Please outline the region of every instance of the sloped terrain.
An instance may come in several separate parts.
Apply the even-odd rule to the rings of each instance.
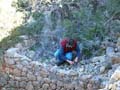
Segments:
[[[18,2],[14,2],[13,5],[16,10],[14,13],[19,12],[17,13],[24,12],[25,16],[24,21],[19,27],[15,27],[9,36],[9,37],[3,39],[0,43],[0,61],[3,61],[0,65],[0,90],[100,90],[119,90],[120,82],[120,72],[119,68],[120,64],[120,22],[119,1],[111,0],[55,0],[57,1],[51,0],[18,0]],[[78,64],[71,66],[66,64],[59,67],[55,65],[55,59],[53,55],[56,49],[59,48],[59,42],[63,37],[68,37],[77,39],[82,53],[81,58]],[[10,23],[9,20],[4,20],[0,18],[1,21],[7,25],[13,24],[17,25],[17,21],[10,18]],[[10,12],[6,12],[4,17],[14,17],[13,13],[10,15],[6,15]],[[2,28],[12,29],[8,26],[4,26],[2,23]],[[0,33],[0,35],[4,35],[4,33]],[[18,20],[19,24],[22,22]],[[15,18],[18,16],[15,14]]]
[[[54,64],[55,59],[51,59],[48,63],[48,61],[44,62],[33,61],[29,56],[34,56],[33,53],[30,53],[27,57],[25,53],[27,49],[26,48],[30,47],[31,44],[29,43],[33,43],[33,40],[27,40],[27,42],[26,44],[22,44],[21,42],[21,47],[17,45],[16,46],[15,48],[11,48],[6,51],[4,55],[4,59],[3,60],[4,62],[1,68],[1,78],[0,82],[1,90],[97,90],[103,88],[105,88],[105,90],[110,90],[112,87],[113,89],[112,90],[119,90],[119,74],[120,56],[120,52],[114,53],[116,52],[111,52],[106,55],[102,56],[95,57],[88,60],[82,60],[76,65],[71,66],[67,65],[64,65],[59,67]],[[119,43],[118,41],[117,45]]]

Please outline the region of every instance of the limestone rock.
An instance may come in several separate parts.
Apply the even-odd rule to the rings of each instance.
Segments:
[[[117,85],[116,90],[120,90],[120,79],[117,83],[116,81],[116,87]]]
[[[117,67],[119,68],[115,71],[111,77],[110,81],[113,81],[120,80],[120,67]]]
[[[90,79],[91,77],[92,79],[92,75],[84,75],[79,78],[83,81],[86,81]]]
[[[42,88],[44,89],[42,90],[48,90],[49,88],[49,84],[43,84]]]
[[[33,51],[29,51],[26,56],[30,58],[33,58],[35,54],[35,52]]]
[[[25,56],[24,55],[21,59],[21,61],[31,61],[31,59]]]
[[[56,84],[50,84],[51,89],[54,90],[56,89]]]
[[[27,76],[27,78],[31,81],[37,80],[35,79],[37,78],[33,75],[28,73]]]
[[[22,35],[18,37],[22,39],[25,40],[29,39],[27,35]]]
[[[78,76],[78,72],[76,71],[70,71],[69,75],[72,76]]]
[[[22,71],[21,76],[27,76],[27,72]]]
[[[47,78],[49,74],[47,70],[43,69],[40,71],[40,73],[41,77],[46,78]]]
[[[2,88],[1,90],[6,90],[6,88]]]
[[[15,63],[15,61],[11,58],[5,58],[5,62],[10,65],[14,65]]]
[[[15,83],[15,81],[11,79],[11,80],[8,81],[9,85],[12,87],[14,87]]]
[[[16,66],[17,69],[22,70],[23,66],[24,65],[18,64]]]
[[[114,48],[112,47],[107,47],[106,50],[106,55],[109,56],[110,56],[110,55],[115,53],[114,50]]]
[[[20,83],[20,87],[23,88],[25,88],[27,84],[25,81],[21,81]]]
[[[17,43],[15,46],[15,47],[20,49],[21,51],[24,47],[23,48],[22,43]]]
[[[62,87],[64,85],[61,81],[57,81],[57,87]]]
[[[14,69],[13,75],[14,74],[16,76],[21,76],[21,71],[18,69]]]
[[[31,82],[29,82],[28,84],[27,82],[26,90],[34,90],[34,88]]]
[[[34,87],[39,87],[40,85],[39,86],[39,81],[34,81],[32,82]]]
[[[100,73],[104,73],[105,70],[105,66],[102,66],[100,69]]]
[[[5,53],[8,57],[14,57],[14,54],[18,52],[19,52],[19,48],[12,48],[8,49]]]
[[[35,40],[30,39],[28,40],[23,40],[23,43],[24,47],[28,48],[33,45],[35,44]]]
[[[7,84],[7,80],[6,79],[1,77],[0,80],[0,86],[5,86],[3,85]]]
[[[70,84],[69,82],[68,84],[64,84],[64,88],[68,90],[72,90],[71,89],[73,90],[75,86]]]
[[[44,78],[44,82],[48,84],[52,83],[51,82],[51,80],[47,78]]]
[[[105,60],[105,56],[100,56],[92,58],[92,60],[91,60],[93,63],[98,62],[104,62]]]
[[[15,81],[15,85],[18,89],[20,86],[18,81]]]
[[[27,61],[23,61],[20,63],[24,66],[28,66],[29,64],[29,62]]]

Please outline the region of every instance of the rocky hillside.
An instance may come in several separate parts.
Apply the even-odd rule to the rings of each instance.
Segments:
[[[120,5],[120,0],[12,0],[0,0],[0,22],[1,20],[0,27],[0,40],[1,38],[0,47],[0,90],[100,90],[120,90],[120,68],[119,70],[120,62]],[[59,41],[65,37],[69,37],[77,39],[79,45],[81,50],[81,58],[80,62],[76,65],[71,66],[65,65],[59,67],[55,65],[55,59],[53,55],[55,51],[59,46]],[[6,8],[3,4],[8,2],[6,1],[10,1]],[[11,30],[10,34],[5,35],[4,32],[7,32]],[[20,16],[25,17],[17,19]]]
[[[25,39],[23,41],[23,42],[18,44],[17,43],[15,47],[9,49],[4,53],[2,66],[0,69],[0,89],[3,90],[112,90],[119,90],[120,88],[119,89],[120,82],[119,84],[120,78],[120,72],[119,68],[120,64],[120,51],[116,52],[110,52],[102,56],[95,57],[88,60],[87,61],[85,60],[80,61],[79,64],[71,66],[66,65],[60,66],[61,67],[55,65],[54,61],[56,60],[52,59],[50,60],[52,61],[37,62],[39,61],[33,61],[31,57],[33,57],[35,53],[34,51],[28,51],[28,47],[32,47],[30,46],[34,43],[33,40],[29,39],[27,39],[27,37],[20,36]],[[117,46],[118,48],[120,47],[120,43],[118,38]]]

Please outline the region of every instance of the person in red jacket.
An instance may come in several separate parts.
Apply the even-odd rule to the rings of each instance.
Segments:
[[[56,56],[57,64],[58,66],[64,63],[64,62],[68,62],[70,65],[74,65],[72,64],[77,63],[80,57],[80,49],[78,45],[76,40],[72,39],[63,39],[60,43],[60,47],[54,54],[55,58]],[[75,56],[74,58],[73,55],[73,53],[75,53],[77,54],[74,54]]]

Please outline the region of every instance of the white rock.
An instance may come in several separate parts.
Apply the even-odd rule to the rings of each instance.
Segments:
[[[105,66],[101,66],[103,67],[100,67],[100,73],[104,73],[105,69]]]
[[[8,49],[5,53],[8,57],[14,57],[15,55],[19,50],[19,48],[12,48]]]
[[[24,65],[18,64],[17,63],[16,68],[22,70],[23,66]]]
[[[106,50],[106,55],[109,56],[110,56],[115,53],[114,50],[114,48],[112,47],[107,47]]]
[[[116,80],[114,81],[120,80],[120,67],[117,67],[119,68],[115,71],[111,77],[110,81],[111,81],[114,80],[112,81]]]
[[[85,81],[91,78],[93,76],[91,75],[84,75],[80,77],[83,81]]]
[[[18,69],[14,69],[14,75],[19,77],[20,75],[21,77],[21,71]]]
[[[74,71],[70,71],[69,75],[72,76],[78,76],[80,74],[78,72]]]
[[[24,66],[28,66],[29,64],[29,62],[27,61],[23,61],[20,63]]]
[[[105,56],[100,56],[96,57],[93,57],[91,61],[94,63],[97,62],[104,62],[105,60]]]
[[[27,74],[27,78],[31,81],[33,81],[37,79],[36,76],[35,76],[31,74]]]
[[[49,84],[43,84],[42,88],[44,89],[42,90],[48,90],[49,88]]]
[[[25,56],[24,55],[21,59],[22,61],[26,60],[24,61],[33,61],[31,59]]]
[[[28,84],[27,82],[26,90],[34,90],[34,88],[31,82],[29,82]]]
[[[14,56],[16,58],[22,58],[23,56],[17,53],[15,53]]]
[[[78,70],[81,72],[82,72],[86,69],[83,67],[82,67]]]
[[[116,84],[114,83],[115,84],[110,84],[108,87],[109,90],[116,90]]]
[[[15,47],[20,49],[21,51],[23,48],[22,43],[17,43],[15,46]]]
[[[40,62],[36,61],[31,61],[30,64],[32,66],[38,65],[41,66],[42,64]]]
[[[7,58],[6,60],[5,58],[5,63],[6,63],[10,65],[16,64],[15,63],[15,61],[11,58]]]
[[[35,52],[33,51],[29,51],[27,55],[29,58],[33,58],[35,54]]]
[[[6,88],[2,88],[1,90],[6,90]]]
[[[28,37],[27,35],[22,35],[20,36],[19,37],[19,38],[24,39],[24,40],[29,38]]]

